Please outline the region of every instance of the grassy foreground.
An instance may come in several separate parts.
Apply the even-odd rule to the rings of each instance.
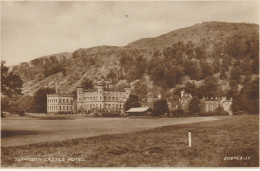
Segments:
[[[96,137],[76,139],[57,142],[32,144],[28,145],[12,147],[1,147],[2,167],[259,167],[259,115],[241,115],[239,116],[231,116],[222,120],[188,124],[169,126],[148,130],[124,134],[96,136]],[[188,147],[188,130],[192,131],[192,147]],[[23,160],[37,158],[40,160],[33,161]]]

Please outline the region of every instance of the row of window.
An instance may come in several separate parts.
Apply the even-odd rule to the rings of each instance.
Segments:
[[[113,97],[107,96],[109,97],[104,96],[104,101],[107,101],[105,100],[110,101],[110,100],[113,101],[121,101],[125,99],[126,98]],[[102,101],[102,97],[97,98],[99,97],[85,97],[84,96],[83,101],[95,101],[99,100]],[[79,101],[81,101],[81,98],[79,98]]]
[[[123,107],[123,105],[121,104],[105,104],[105,108],[118,108],[122,109]],[[87,104],[83,106],[85,107],[83,108],[102,108],[101,104],[97,105],[99,104]]]
[[[59,99],[59,102],[62,103],[71,103],[74,101],[71,99]],[[50,103],[57,103],[58,101],[58,99],[47,99],[47,102]]]
[[[206,104],[206,111],[213,111],[219,106],[216,104],[208,104],[210,105]]]
[[[126,92],[122,92],[110,91],[104,91],[104,94],[108,94],[121,95],[125,93]],[[99,91],[93,91],[91,92],[87,92],[87,94],[94,94],[92,95],[97,94],[98,94],[98,92]],[[79,94],[83,93],[81,92],[83,91],[79,91]],[[99,92],[100,93],[102,93],[102,91]]]
[[[48,106],[48,110],[72,110],[72,106]]]

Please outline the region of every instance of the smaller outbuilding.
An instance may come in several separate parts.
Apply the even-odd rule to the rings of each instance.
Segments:
[[[144,116],[151,115],[152,113],[152,109],[148,107],[140,107],[136,108],[132,108],[127,111],[126,112],[128,116]]]

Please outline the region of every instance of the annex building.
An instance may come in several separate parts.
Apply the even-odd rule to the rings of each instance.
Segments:
[[[232,98],[230,99],[225,98],[227,97],[217,98],[217,97],[214,99],[215,98],[207,99],[204,100],[205,112],[211,112],[215,111],[218,107],[222,107],[224,110],[225,111],[229,113],[229,115],[233,115],[232,109],[231,108],[232,102]]]
[[[73,104],[73,96],[72,94],[67,92],[65,93],[64,93],[61,91],[56,91],[56,93],[54,94],[47,94],[47,113],[52,114],[56,114],[63,113],[61,114],[68,113],[73,113],[74,109]]]
[[[130,93],[130,87],[131,86],[127,85],[122,89],[116,89],[112,88],[111,83],[109,80],[105,80],[104,76],[99,80],[95,77],[94,84],[94,88],[92,89],[86,89],[85,90],[83,86],[78,86],[77,89],[77,109],[78,113],[86,113],[102,111],[104,112],[123,111],[124,104],[129,97]]]

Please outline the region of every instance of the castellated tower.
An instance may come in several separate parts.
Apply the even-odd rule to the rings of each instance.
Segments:
[[[83,86],[78,86],[77,89],[77,106],[78,110],[80,108],[82,108],[83,102]]]
[[[85,89],[81,86],[77,87],[77,95],[78,113],[83,113],[87,114],[94,113],[118,113],[122,112],[124,104],[129,97],[130,93],[130,86],[128,85],[123,89],[110,88],[113,86],[110,86],[110,81],[105,79],[104,77],[100,77],[102,78],[100,79],[95,78],[93,82],[94,84],[94,88],[92,89]]]
[[[106,82],[104,77],[102,77],[101,79],[102,80],[96,81],[95,85],[96,83],[97,93],[97,100],[99,103],[99,108],[104,108],[105,106],[104,91],[107,83]]]

